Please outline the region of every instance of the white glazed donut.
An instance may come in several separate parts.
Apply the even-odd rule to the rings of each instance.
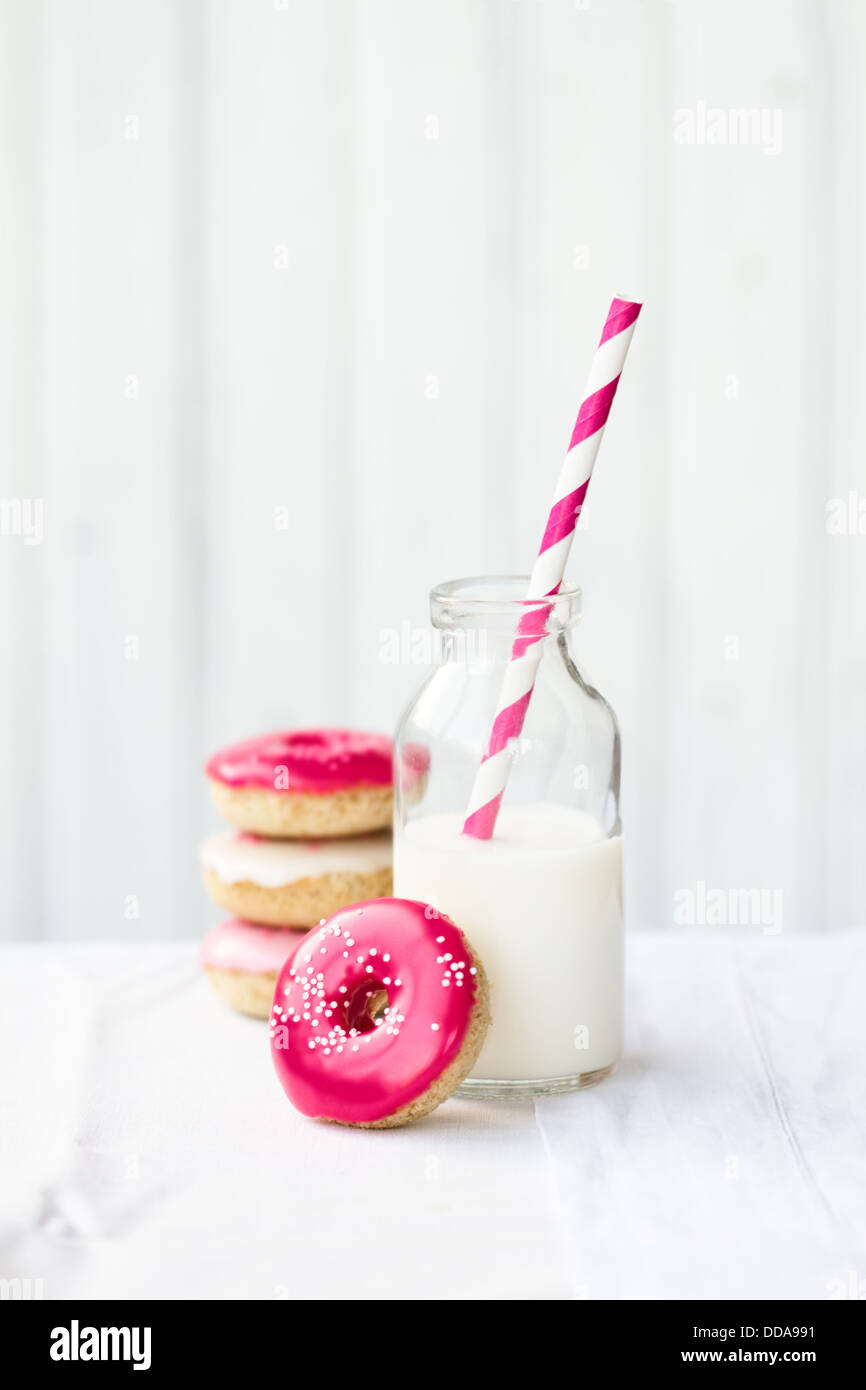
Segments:
[[[225,831],[208,838],[200,849],[206,890],[215,902],[238,918],[270,926],[311,928],[346,904],[390,893],[392,885],[392,851],[390,831],[383,831],[368,835],[318,841],[280,840],[255,836],[245,832]]]

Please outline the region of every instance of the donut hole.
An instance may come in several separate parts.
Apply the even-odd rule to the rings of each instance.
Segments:
[[[374,1026],[384,1018],[389,1001],[386,989],[379,989],[368,1000],[365,1012],[367,1017],[370,1019]]]
[[[385,1018],[389,1004],[389,997],[387,989],[381,981],[373,978],[367,978],[359,983],[349,994],[344,1004],[346,1027],[361,1033],[369,1033],[381,1025]]]

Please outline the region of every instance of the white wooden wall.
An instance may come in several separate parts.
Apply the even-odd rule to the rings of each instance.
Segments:
[[[646,302],[570,569],[585,588],[585,666],[619,711],[625,739],[629,917],[633,926],[671,925],[675,890],[697,885],[783,890],[785,928],[861,925],[866,885],[864,841],[866,536],[827,534],[827,499],[865,494],[864,195],[866,7],[857,0],[134,0],[0,0],[0,443],[3,498],[44,498],[44,543],[0,534],[3,582],[0,932],[9,937],[194,936],[212,916],[197,882],[196,841],[211,824],[199,767],[213,745],[277,724],[343,721],[391,727],[421,671],[380,661],[380,631],[426,622],[426,590],[446,576],[529,567],[607,300],[619,292]],[[678,143],[676,114],[702,105],[782,112],[782,149]]]

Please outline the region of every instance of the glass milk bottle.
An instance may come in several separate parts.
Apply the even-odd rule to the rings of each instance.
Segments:
[[[491,1027],[475,1069],[463,1090],[482,1096],[532,1095],[566,1091],[594,1084],[611,1073],[620,1055],[623,1017],[622,829],[619,815],[620,739],[614,711],[580,673],[572,647],[572,631],[580,615],[580,590],[564,587],[551,603],[540,662],[521,734],[509,746],[510,771],[492,838],[483,841],[461,833],[474,780],[490,734],[518,623],[548,609],[547,601],[526,600],[527,578],[512,576],[461,580],[441,585],[431,592],[431,616],[440,638],[437,665],[404,715],[397,735],[394,894],[424,901],[453,917],[483,961],[491,983]]]

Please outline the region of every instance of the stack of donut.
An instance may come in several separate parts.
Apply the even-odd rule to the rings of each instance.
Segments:
[[[205,769],[215,807],[233,828],[207,838],[200,851],[205,886],[213,901],[232,915],[206,936],[201,953],[202,964],[217,994],[238,1011],[264,1020],[269,1016],[278,974],[310,929],[351,903],[390,895],[392,883],[391,821],[392,815],[392,743],[383,735],[343,729],[284,731],[249,739],[213,754]]]
[[[341,729],[279,732],[239,743],[215,754],[205,768],[215,806],[233,828],[206,839],[201,854],[205,885],[214,901],[233,915],[204,938],[201,961],[215,991],[237,1011],[270,1021],[270,1047],[278,1079],[294,1107],[309,1117],[362,1128],[392,1128],[426,1115],[452,1094],[476,1063],[490,1019],[488,985],[483,965],[457,924],[427,903],[391,898],[392,744],[385,736]],[[421,794],[428,765],[421,749],[410,749],[404,757],[403,788]]]

